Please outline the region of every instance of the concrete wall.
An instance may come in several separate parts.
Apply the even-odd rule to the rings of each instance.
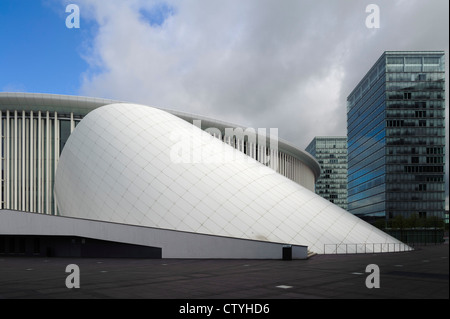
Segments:
[[[0,235],[34,235],[57,236],[74,236],[154,247],[160,247],[162,251],[162,258],[210,258],[265,259],[283,259],[283,248],[287,243],[277,243],[198,234],[186,232],[166,230],[153,228],[97,221],[16,211],[6,210],[0,210]],[[292,245],[292,259],[307,259],[307,246]]]

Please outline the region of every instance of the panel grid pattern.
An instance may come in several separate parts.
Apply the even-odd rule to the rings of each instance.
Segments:
[[[83,119],[71,135],[61,155],[55,181],[55,193],[61,215],[206,234],[300,245],[307,245],[312,251],[320,253],[324,252],[324,244],[361,243],[401,243],[396,240],[296,183],[187,122],[162,110],[140,105],[126,104],[111,104],[94,110]],[[191,152],[197,151],[207,155],[205,162],[177,163],[172,156],[181,142],[173,138],[173,132],[182,137],[183,150]],[[230,160],[220,161],[207,161],[213,157]]]

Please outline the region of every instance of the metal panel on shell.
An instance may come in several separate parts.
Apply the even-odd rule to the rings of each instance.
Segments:
[[[55,194],[61,215],[196,233],[308,246],[309,250],[318,253],[323,253],[327,244],[351,244],[394,243],[400,246],[402,243],[296,183],[189,123],[167,112],[147,106],[121,103],[108,105],[95,109],[84,118],[71,134],[60,157],[55,180]]]

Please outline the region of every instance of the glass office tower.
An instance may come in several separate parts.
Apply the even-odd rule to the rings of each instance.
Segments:
[[[367,219],[378,217],[392,218],[398,215],[406,217],[416,214],[421,217],[436,216],[444,218],[445,205],[444,156],[445,144],[445,82],[444,51],[394,51],[384,53],[347,98],[348,164],[348,209],[351,213]]]
[[[347,210],[347,137],[315,137],[305,150],[316,158],[321,167],[321,174],[315,185],[315,192],[324,198],[346,210]]]

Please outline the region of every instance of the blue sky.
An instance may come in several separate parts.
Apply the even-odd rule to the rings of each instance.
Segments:
[[[83,3],[53,0],[1,0],[0,5],[0,39],[3,44],[0,53],[0,91],[19,92],[33,92],[76,95],[80,93],[83,75],[87,72],[96,72],[95,67],[89,65],[86,59],[88,55],[98,27],[94,19],[84,11],[89,9]],[[142,20],[154,27],[161,25],[174,11],[170,6],[164,3],[157,3],[150,8],[141,8],[139,12]],[[67,3],[76,3],[80,9],[80,28],[67,28],[65,22],[70,13],[66,13],[66,7]]]
[[[89,36],[90,28],[86,26],[79,29],[68,29],[65,24],[65,20],[69,13],[65,13],[65,7],[63,3],[54,2],[47,4],[41,1],[9,0],[1,0],[0,5],[0,38],[2,45],[0,52],[0,91],[20,91],[45,93],[78,94],[81,83],[81,74],[89,67],[82,57],[82,51]]]
[[[92,96],[122,100],[206,115],[250,127],[283,127],[279,136],[305,148],[315,135],[346,135],[346,97],[384,50],[445,50],[448,64],[448,0],[324,0],[320,1],[298,0],[226,0],[12,0],[1,0],[0,6],[0,90]],[[380,29],[368,29],[364,23],[367,17],[366,4],[375,3],[380,7]],[[81,28],[66,28],[66,6],[70,3],[78,4],[80,11]]]

